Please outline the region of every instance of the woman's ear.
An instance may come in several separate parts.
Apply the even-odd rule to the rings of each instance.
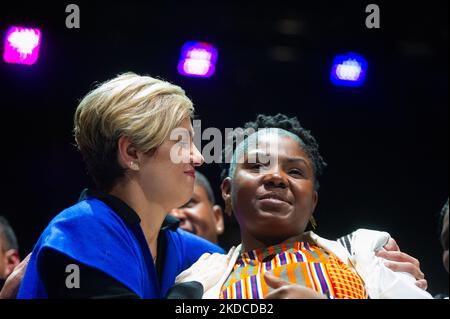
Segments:
[[[215,226],[217,235],[219,235],[223,234],[224,230],[224,222],[222,208],[218,205],[214,205],[213,207],[213,211],[215,219]]]
[[[11,249],[5,252],[5,262],[6,260],[5,267],[5,271],[7,275],[7,276],[12,273],[14,269],[20,262],[20,257],[18,251],[15,249]]]
[[[231,216],[232,212],[231,201],[231,179],[229,176],[222,181],[221,186],[222,197],[225,203],[225,214],[228,214],[226,215]]]
[[[135,171],[139,170],[139,165],[138,152],[136,148],[132,144],[129,138],[124,136],[121,136],[118,141],[118,159],[119,163],[123,168],[128,169],[135,170]]]

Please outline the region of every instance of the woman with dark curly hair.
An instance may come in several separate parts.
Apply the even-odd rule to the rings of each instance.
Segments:
[[[255,122],[246,123],[242,134],[248,136],[234,136],[236,141],[225,153],[231,160],[230,165],[223,170],[222,194],[228,214],[233,211],[240,226],[242,244],[236,249],[226,271],[215,286],[204,293],[204,298],[221,298],[225,299],[246,298],[250,299],[269,298],[429,298],[432,297],[416,285],[416,280],[424,280],[418,262],[413,258],[399,251],[387,252],[383,247],[396,245],[388,233],[361,229],[339,241],[327,240],[306,229],[310,222],[314,225],[313,214],[318,201],[319,178],[326,165],[319,152],[319,146],[314,137],[300,125],[297,119],[280,114],[274,116],[258,115]],[[392,268],[409,274],[394,271],[385,265],[386,258],[399,262]],[[177,281],[187,280],[182,273]]]

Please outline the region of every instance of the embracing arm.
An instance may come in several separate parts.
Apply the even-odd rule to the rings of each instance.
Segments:
[[[363,229],[359,229],[352,234],[351,247],[353,263],[356,269],[364,281],[370,297],[376,299],[429,299],[433,297],[421,288],[424,288],[424,276],[420,268],[419,262],[414,258],[399,251],[399,247],[391,238],[388,233]]]
[[[403,272],[411,274],[416,280],[415,285],[424,290],[426,290],[428,285],[424,274],[421,270],[419,260],[403,252],[401,252],[399,247],[394,239],[390,238],[388,243],[380,250],[376,254],[376,256],[386,259],[385,266],[395,272]]]

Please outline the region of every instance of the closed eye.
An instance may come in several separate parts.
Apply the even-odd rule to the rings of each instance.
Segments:
[[[195,206],[196,205],[196,201],[193,199],[190,200],[190,201],[185,204],[181,207],[179,208],[191,208]]]

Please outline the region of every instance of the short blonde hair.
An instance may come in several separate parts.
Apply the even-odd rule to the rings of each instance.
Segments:
[[[123,176],[125,170],[120,166],[117,160],[117,153],[118,141],[121,136],[127,136],[138,150],[147,153],[153,151],[169,137],[172,130],[180,125],[182,121],[193,116],[194,109],[191,101],[185,94],[183,89],[168,82],[153,78],[149,76],[142,76],[132,73],[125,73],[101,84],[82,99],[76,110],[74,117],[74,134],[77,146],[83,157],[89,173],[98,187],[103,190],[107,190],[112,187],[117,178]]]

